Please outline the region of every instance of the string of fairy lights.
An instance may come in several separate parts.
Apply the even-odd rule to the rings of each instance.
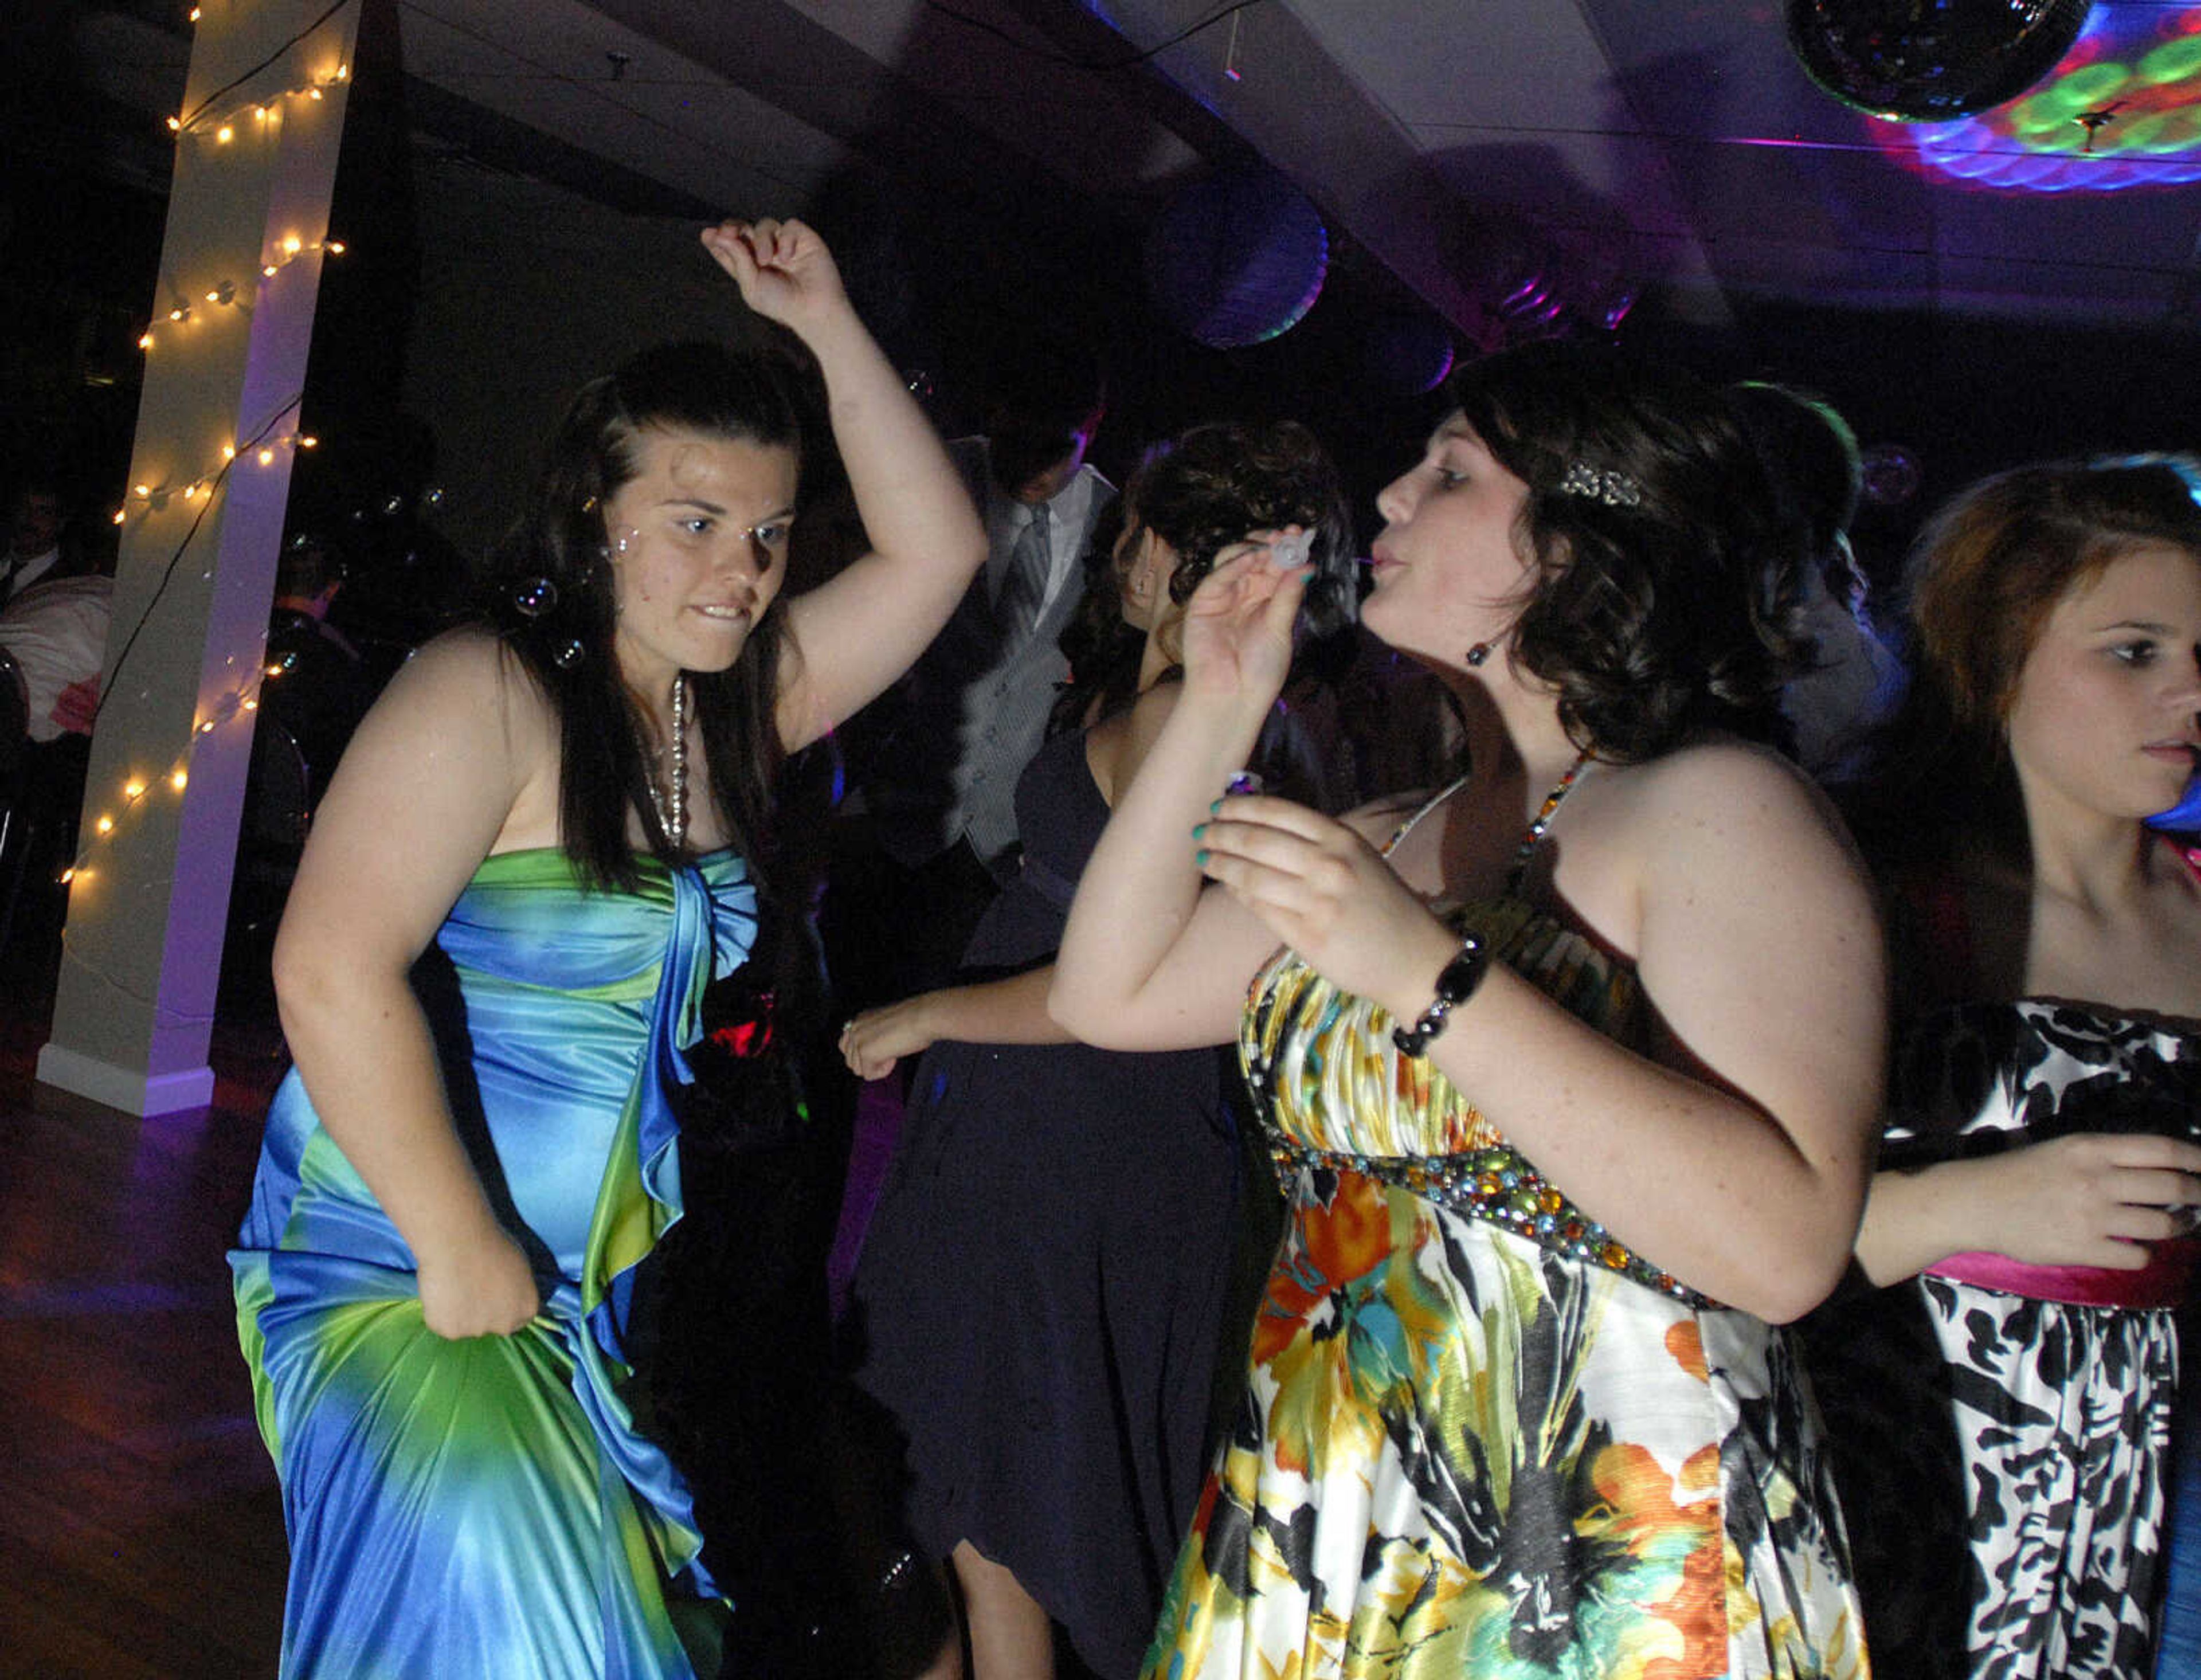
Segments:
[[[175,511],[191,513],[191,522],[170,553],[154,590],[114,659],[93,720],[120,686],[128,661],[170,590],[209,514],[240,469],[271,468],[319,445],[319,439],[299,425],[303,391],[291,396],[261,425],[220,444],[211,458],[156,478],[148,474],[130,485],[110,517],[118,527],[144,525]],[[167,122],[179,146],[198,145],[219,158],[261,159],[302,108],[320,103],[349,79],[350,67],[341,53],[277,91],[255,90],[266,72],[285,62],[354,0],[337,0],[251,68]],[[183,739],[160,769],[132,768],[108,799],[87,799],[74,855],[57,875],[61,884],[75,887],[98,873],[100,850],[118,840],[162,787],[179,797],[190,787],[195,758],[226,725],[257,714],[263,682],[282,675],[284,666],[230,659],[246,669],[232,687],[198,705]],[[191,336],[226,318],[245,320],[295,264],[343,256],[343,240],[294,231],[269,236],[253,270],[216,274],[187,285],[163,274],[162,297],[138,344],[147,357],[185,348]],[[211,565],[200,579],[212,581]]]
[[[220,445],[218,456],[182,474],[132,482],[110,517],[124,529],[162,517],[179,503],[193,519],[167,561],[161,577],[114,660],[93,720],[120,685],[126,663],[161,605],[214,504],[242,465],[272,467],[285,455],[314,449],[320,439],[296,424],[303,397],[300,392],[253,434]],[[349,81],[351,66],[339,52],[332,63],[276,91],[254,90],[262,73],[283,62],[355,0],[336,1],[247,70],[166,121],[179,149],[190,144],[214,157],[245,158],[280,136],[283,127]],[[62,884],[82,884],[97,873],[99,849],[115,842],[162,786],[179,796],[189,787],[194,758],[226,725],[257,714],[261,684],[283,675],[283,665],[254,663],[235,687],[197,708],[188,731],[161,770],[128,772],[110,799],[85,803],[86,818],[73,855],[57,877]],[[293,232],[272,239],[252,271],[219,274],[189,285],[163,274],[162,296],[138,344],[147,357],[184,346],[190,336],[226,315],[246,320],[293,264],[344,255],[344,241]],[[1162,45],[1100,69],[1135,64],[1237,15],[1259,0],[1224,0],[1224,3]],[[192,6],[187,19],[198,24],[203,8]],[[964,16],[943,3],[936,8],[952,16]]]

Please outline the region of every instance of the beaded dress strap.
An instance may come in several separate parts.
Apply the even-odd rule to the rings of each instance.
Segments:
[[[1582,749],[1558,784],[1547,793],[1519,843],[1509,870],[1503,894],[1507,898],[1517,897],[1535,849],[1547,832],[1554,814],[1594,755],[1589,749]]]
[[[1391,835],[1382,848],[1382,854],[1387,856],[1408,837],[1424,818],[1447,801],[1469,782],[1470,777],[1463,773],[1410,814]]]
[[[1593,750],[1582,749],[1559,780],[1546,796],[1535,816],[1529,822],[1514,855],[1504,888],[1503,896],[1517,897],[1535,848],[1547,833],[1556,811],[1593,759]],[[1407,837],[1423,819],[1465,786],[1470,777],[1462,774],[1412,812],[1393,833],[1382,849],[1386,857]]]

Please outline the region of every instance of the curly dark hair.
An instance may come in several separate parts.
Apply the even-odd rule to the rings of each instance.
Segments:
[[[1931,846],[1964,829],[2014,854],[2023,846],[2023,814],[2008,751],[2006,725],[2023,668],[2057,604],[2131,549],[2160,543],[2201,556],[2201,460],[2168,455],[2031,464],[1986,478],[1961,492],[1929,518],[1913,547],[1907,568],[1915,671],[1905,704],[1882,735],[1874,781],[1855,816],[1869,850],[1901,852]]]
[[[1088,555],[1088,588],[1077,614],[1061,638],[1073,675],[1051,720],[1057,730],[1086,722],[1097,700],[1103,716],[1133,700],[1144,637],[1123,623],[1119,579],[1113,559],[1114,533],[1151,531],[1177,555],[1168,584],[1171,598],[1182,605],[1213,568],[1217,553],[1252,531],[1299,525],[1312,535],[1310,560],[1316,568],[1300,610],[1299,631],[1308,643],[1324,643],[1353,622],[1357,604],[1349,518],[1337,470],[1313,433],[1296,422],[1204,424],[1146,452],[1119,498],[1106,547],[1097,546]]]
[[[534,681],[557,714],[561,734],[561,845],[589,882],[631,889],[637,879],[625,819],[637,812],[655,855],[671,861],[676,855],[658,820],[641,749],[643,718],[620,677],[613,650],[614,614],[607,549],[606,506],[638,469],[635,444],[646,430],[682,430],[801,453],[800,373],[778,351],[739,352],[701,341],[651,348],[580,390],[556,429],[524,516],[484,569],[473,612]],[[690,673],[713,794],[735,844],[757,867],[766,844],[772,790],[783,758],[773,713],[785,619],[784,596],[755,624],[740,658],[725,672]]]
[[[1558,689],[1561,720],[1576,743],[1617,761],[1642,761],[1710,727],[1784,745],[1788,733],[1778,708],[1781,684],[1810,664],[1812,647],[1799,628],[1808,548],[1797,520],[1782,508],[1759,452],[1733,404],[1718,391],[1679,369],[1633,361],[1602,344],[1542,343],[1494,355],[1455,375],[1449,391],[1454,407],[1500,464],[1529,486],[1517,533],[1535,579],[1514,628],[1511,655],[1517,667]],[[1635,491],[1632,501],[1564,489],[1571,467],[1619,476]]]

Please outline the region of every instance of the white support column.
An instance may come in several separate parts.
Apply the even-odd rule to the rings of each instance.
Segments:
[[[38,1058],[39,1081],[137,1114],[163,1113],[206,1102],[214,1088],[208,1053],[243,795],[293,452],[302,446],[299,413],[339,145],[360,0],[202,0],[189,73],[123,526],[102,709],[94,735],[51,1040]]]

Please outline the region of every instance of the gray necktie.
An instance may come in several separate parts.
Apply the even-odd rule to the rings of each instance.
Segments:
[[[1036,623],[1044,602],[1051,567],[1048,514],[1045,503],[1029,509],[1028,521],[1015,540],[996,604],[1001,623],[1017,633],[1026,632]]]

